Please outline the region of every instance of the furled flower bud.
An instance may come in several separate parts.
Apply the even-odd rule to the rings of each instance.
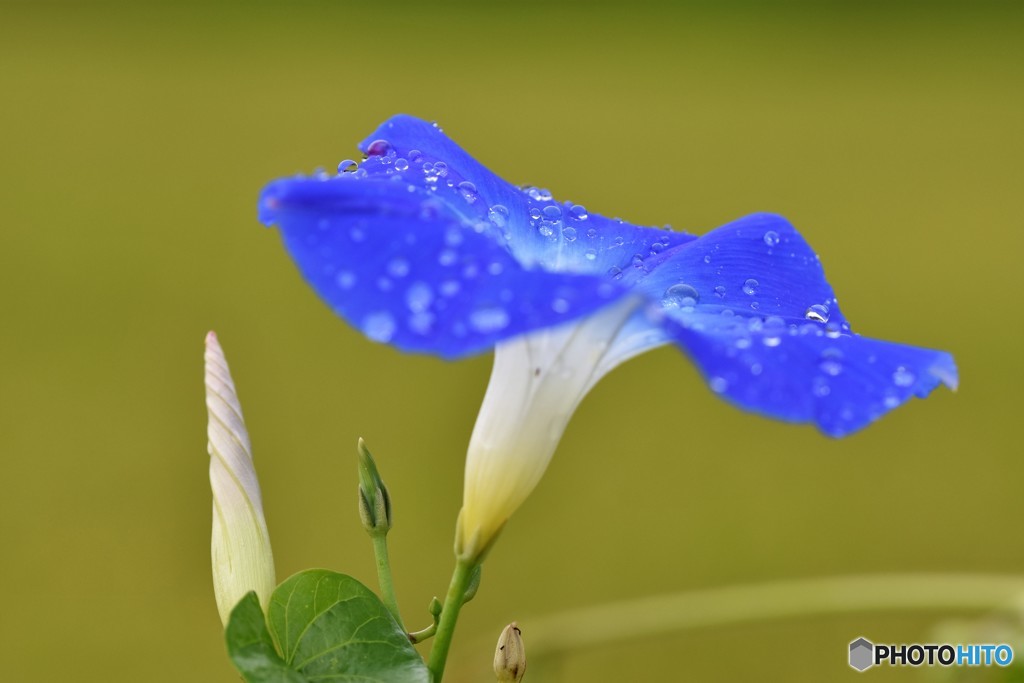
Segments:
[[[265,611],[276,582],[269,536],[262,508],[261,494],[251,454],[250,442],[229,368],[215,334],[211,332],[206,336],[205,377],[210,463],[210,480],[213,497],[212,562],[215,595],[222,622],[226,625],[236,604],[250,591],[256,592]]]
[[[525,650],[520,630],[515,621],[504,628],[499,638],[494,657],[494,670],[498,683],[519,683],[525,674],[526,664]]]
[[[392,517],[391,502],[389,492],[380,475],[373,458],[364,441],[360,438],[357,445],[357,449],[359,457],[359,511],[362,524],[369,534],[387,534],[392,525]]]

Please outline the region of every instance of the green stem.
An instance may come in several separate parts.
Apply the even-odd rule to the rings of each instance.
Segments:
[[[371,533],[377,567],[378,581],[383,602],[400,626],[404,629],[394,589],[386,537],[386,533]]]
[[[408,637],[412,643],[417,644],[422,642],[434,636],[438,627],[437,621],[430,626],[419,631],[411,632],[408,633]]]
[[[444,603],[428,662],[428,667],[431,672],[433,683],[440,683],[442,678],[455,627],[475,566],[474,562],[458,559]]]

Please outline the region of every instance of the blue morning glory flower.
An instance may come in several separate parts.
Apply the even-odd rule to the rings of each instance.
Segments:
[[[826,433],[838,437],[862,427],[915,395],[923,398],[941,382],[955,388],[958,374],[950,354],[854,335],[812,249],[783,217],[766,214],[749,215],[699,237],[607,219],[576,204],[556,201],[545,189],[514,187],[483,167],[432,124],[407,116],[395,116],[359,145],[368,158],[360,164],[344,161],[337,176],[289,177],[267,185],[260,202],[261,221],[279,226],[285,245],[309,283],[329,306],[371,338],[407,350],[453,358],[487,350],[503,339],[579,319],[637,294],[645,300],[616,335],[617,343],[628,343],[630,356],[671,340],[697,363],[713,391],[743,408],[791,422],[814,422]]]
[[[591,213],[582,205],[555,200],[546,189],[513,186],[478,163],[433,124],[408,116],[395,116],[360,144],[366,160],[342,162],[337,173],[286,178],[269,183],[260,197],[260,220],[279,227],[285,246],[308,282],[333,310],[372,339],[404,350],[455,358],[497,347],[494,375],[470,449],[464,515],[468,515],[470,483],[494,480],[488,469],[510,451],[546,452],[531,471],[514,475],[522,485],[509,487],[507,471],[479,500],[503,499],[504,519],[526,494],[505,495],[508,490],[530,490],[542,473],[574,408],[600,377],[625,360],[662,344],[673,343],[696,363],[713,392],[743,409],[790,422],[810,422],[832,437],[858,430],[914,396],[924,397],[942,382],[955,389],[958,373],[950,354],[856,335],[841,310],[816,254],[784,217],[768,214],[749,215],[700,236],[635,225]],[[480,532],[487,540],[503,519]]]

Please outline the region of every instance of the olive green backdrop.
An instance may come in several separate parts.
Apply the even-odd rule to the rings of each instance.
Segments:
[[[899,571],[1024,573],[1020,393],[1024,370],[1021,309],[1024,59],[1021,5],[753,4],[656,9],[636,5],[498,6],[372,3],[139,7],[28,4],[0,5],[0,234],[0,679],[11,681],[232,681],[208,575],[210,515],[202,376],[203,334],[215,328],[228,355],[250,427],[280,579],[310,565],[342,570],[374,585],[371,553],[356,516],[354,441],[366,437],[394,494],[397,524],[392,536],[397,586],[408,622],[427,624],[426,603],[447,586],[464,451],[489,372],[488,356],[451,364],[370,343],[331,314],[301,281],[274,233],[255,221],[256,195],[266,180],[356,155],[355,143],[394,112],[435,119],[464,147],[510,181],[542,185],[597,212],[700,232],[749,212],[767,210],[787,215],[817,249],[847,314],[861,333],[953,351],[961,369],[960,393],[940,390],[844,441],[741,413],[713,397],[689,362],[671,347],[652,352],[615,371],[582,403],[541,486],[510,524],[486,566],[481,592],[464,614],[453,653],[452,681],[485,681],[494,640],[505,622],[519,619],[530,651],[530,620],[596,602],[768,580]],[[883,641],[926,640],[942,614],[880,612],[691,630],[533,661],[526,681],[841,680],[857,675],[846,666],[846,643],[861,634]],[[909,680],[912,671],[875,671],[877,680]],[[808,650],[799,660],[777,654],[798,645]]]

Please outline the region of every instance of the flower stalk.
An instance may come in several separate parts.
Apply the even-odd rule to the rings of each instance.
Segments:
[[[372,541],[378,578],[382,601],[400,626],[404,628],[395,592],[386,537],[392,526],[392,511],[390,494],[380,475],[373,458],[363,439],[360,438],[357,444],[359,459],[359,512],[362,523]]]

